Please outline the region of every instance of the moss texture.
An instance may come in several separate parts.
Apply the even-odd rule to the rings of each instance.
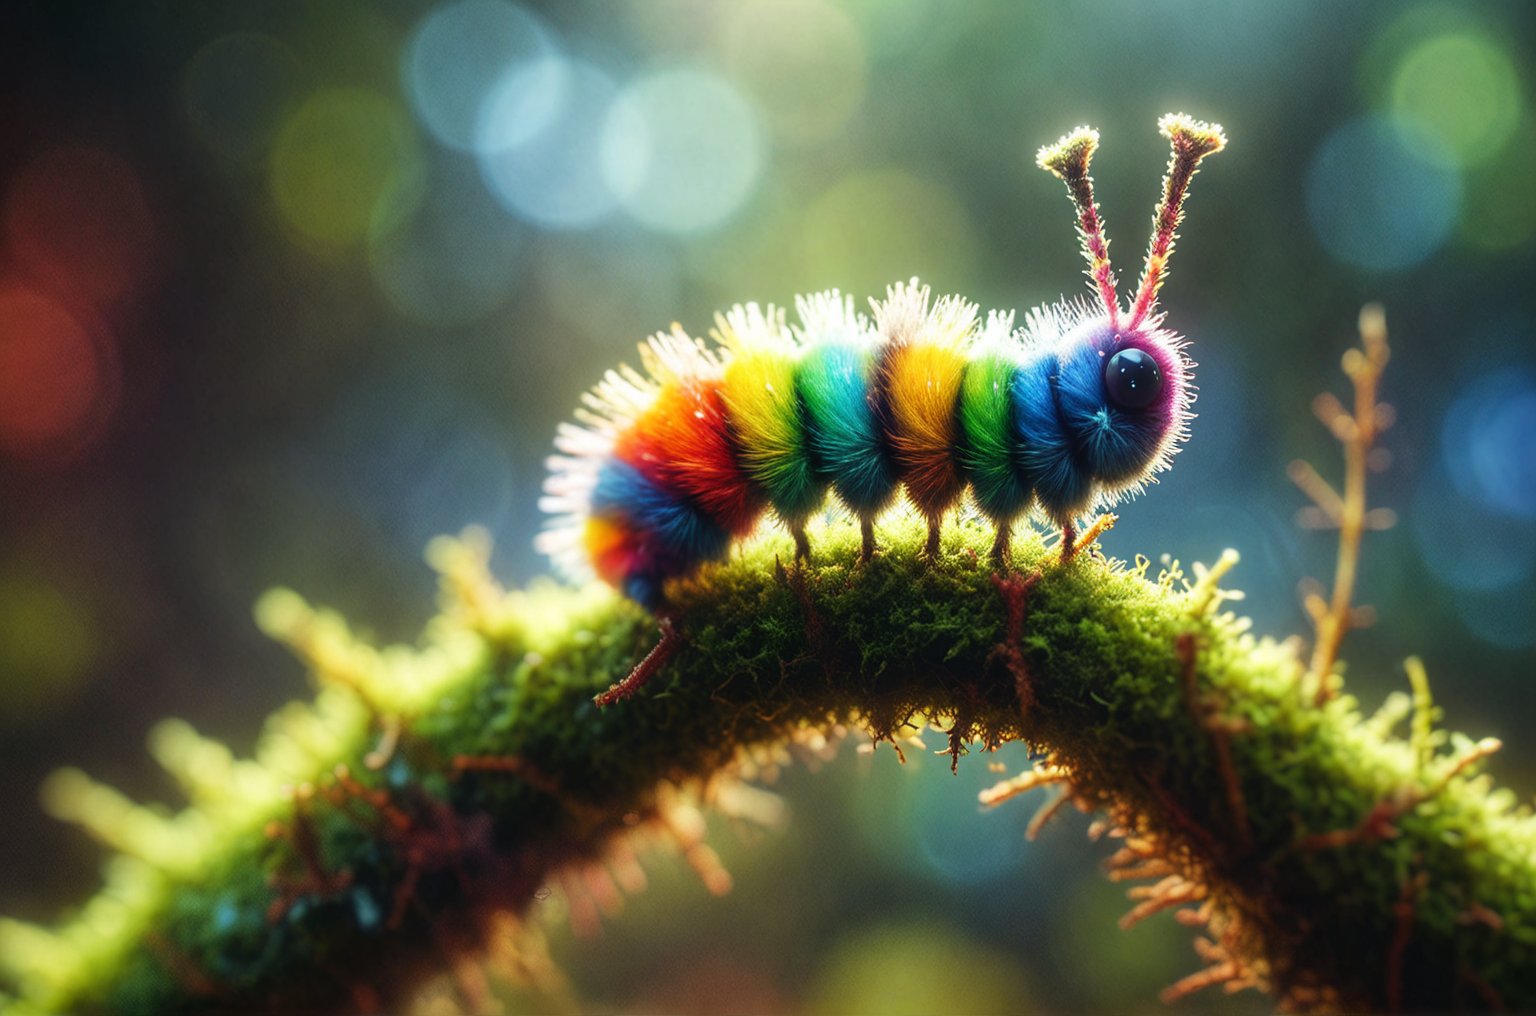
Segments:
[[[273,594],[258,610],[263,625],[295,646],[317,674],[318,698],[274,716],[256,761],[239,761],[175,723],[158,729],[151,745],[195,803],[173,818],[149,812],[70,772],[49,785],[49,805],[121,851],[99,896],[57,931],[0,923],[0,955],[12,973],[8,1012],[393,1008],[420,976],[478,948],[508,912],[519,913],[554,875],[599,857],[638,823],[670,821],[675,792],[734,769],[744,750],[842,724],[888,738],[916,719],[949,729],[957,752],[1023,737],[1047,755],[1048,775],[1081,805],[1102,810],[1125,845],[1113,862],[1121,877],[1153,876],[1139,912],[1180,904],[1205,929],[1203,982],[1264,987],[1290,1008],[1536,1008],[1536,821],[1474,770],[1495,745],[1428,730],[1427,694],[1405,739],[1393,734],[1411,704],[1399,695],[1368,720],[1348,694],[1318,705],[1291,647],[1251,636],[1208,578],[1194,583],[1082,554],[1065,566],[1036,538],[1015,547],[1015,571],[998,577],[988,561],[991,530],[965,521],[947,528],[938,562],[923,558],[924,525],[909,519],[882,526],[883,553],[860,565],[858,527],[841,523],[813,536],[814,560],[794,567],[789,538],[768,533],[673,594],[686,644],[648,688],[601,712],[590,701],[655,644],[654,621],[610,592],[545,586],[503,594],[483,575],[476,541],[440,541],[431,554],[444,576],[444,607],[418,648],[378,651],[353,641],[339,618],[312,611],[291,594]]]

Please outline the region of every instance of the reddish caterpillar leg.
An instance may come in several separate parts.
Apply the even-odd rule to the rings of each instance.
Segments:
[[[606,707],[633,695],[641,689],[680,648],[684,640],[671,617],[662,616],[658,622],[662,638],[631,671],[624,679],[614,684],[610,688],[594,697],[594,701],[599,708]]]
[[[1069,521],[1062,524],[1060,560],[1063,565],[1070,563],[1074,556],[1076,550],[1077,534],[1075,522]]]
[[[862,547],[859,561],[867,563],[872,559],[875,549],[875,539],[872,519],[864,518],[861,522]]]
[[[995,538],[991,551],[991,559],[994,567],[1000,571],[1008,569],[1011,547],[1012,525],[999,523],[997,527]]]
[[[936,515],[928,518],[928,534],[924,552],[927,559],[931,562],[937,561],[940,550],[941,516]]]
[[[1029,715],[1036,701],[1032,678],[1022,646],[1029,594],[1042,577],[1038,571],[1026,576],[1014,573],[1005,577],[995,572],[990,578],[1004,603],[1006,618],[1003,641],[994,648],[988,659],[1002,658],[1014,678],[1021,714]]]

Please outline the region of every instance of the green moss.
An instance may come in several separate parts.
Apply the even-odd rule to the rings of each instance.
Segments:
[[[976,524],[949,526],[939,564],[922,558],[923,526],[914,520],[882,527],[886,550],[861,566],[857,527],[841,524],[815,536],[812,564],[794,568],[789,539],[766,535],[673,593],[687,645],[641,694],[600,712],[590,701],[654,644],[654,622],[610,592],[543,586],[503,595],[484,586],[471,543],[441,543],[434,551],[450,594],[419,649],[378,652],[355,643],[337,618],[311,613],[287,593],[264,602],[260,617],[308,658],[322,687],[316,706],[291,707],[270,724],[256,765],[200,793],[198,821],[175,833],[196,863],[168,873],[145,857],[81,919],[54,932],[0,924],[0,946],[17,986],[12,1011],[161,1011],[288,1006],[355,1008],[362,988],[393,999],[450,952],[477,944],[497,910],[521,910],[555,870],[598,854],[636,819],[663,809],[667,784],[686,785],[732,765],[742,749],[841,721],[887,737],[915,717],[957,726],[956,743],[1026,738],[1070,771],[1074,793],[1158,844],[1160,858],[1208,892],[1229,946],[1293,1006],[1332,1000],[1351,1008],[1385,1008],[1395,994],[1425,1008],[1536,1007],[1536,825],[1514,799],[1458,765],[1481,749],[1438,733],[1432,760],[1363,718],[1348,696],[1314,708],[1289,649],[1251,636],[1237,618],[1204,610],[1209,590],[1191,596],[1176,574],[1155,581],[1088,555],[1063,568],[1036,538],[1015,549],[1018,570],[1038,573],[1015,654],[1010,651],[1006,604],[987,561],[992,532]],[[1309,838],[1351,829],[1386,801],[1395,835],[1323,845]],[[1218,743],[1225,743],[1245,814],[1234,814]],[[1195,647],[1193,709],[1181,645]],[[368,761],[393,726],[401,733],[392,751]],[[1034,701],[1019,711],[1019,659]],[[334,775],[339,763],[363,786],[352,793]],[[299,820],[288,788],[309,784]]]

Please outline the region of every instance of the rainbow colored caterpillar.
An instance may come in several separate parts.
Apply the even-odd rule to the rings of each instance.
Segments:
[[[1189,184],[1200,160],[1226,144],[1220,127],[1171,114],[1158,121],[1173,149],[1140,286],[1129,311],[1123,314],[1088,171],[1099,134],[1081,127],[1038,153],[1038,164],[1065,181],[1078,213],[1082,245],[1101,308],[1074,301],[1036,309],[1016,331],[1011,313],[993,312],[980,322],[976,305],[952,295],[935,301],[917,280],[890,287],[885,301],[872,301],[872,323],[835,290],[796,300],[799,322],[789,326],[780,311],[748,304],[717,317],[716,349],[674,327],[640,345],[643,372],[624,367],[609,373],[586,397],[576,424],[561,425],[542,506],[557,516],[539,542],[569,574],[595,573],[652,611],[665,614],[664,583],[720,558],[770,510],[789,527],[799,555],[809,554],[806,521],[824,507],[829,489],[862,523],[866,559],[874,550],[873,523],[902,490],[929,522],[928,552],[936,555],[942,517],[969,489],[977,509],[997,526],[996,557],[1005,557],[1013,523],[1032,509],[1065,529],[1064,554],[1071,554],[1074,519],[1139,487],[1167,466],[1189,418],[1191,364],[1155,309]]]

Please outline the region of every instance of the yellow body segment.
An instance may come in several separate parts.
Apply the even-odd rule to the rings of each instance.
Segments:
[[[797,411],[794,384],[794,359],[789,355],[771,349],[739,354],[726,368],[721,393],[727,405],[732,426],[737,433],[743,462],[750,473],[773,469],[783,457],[797,454],[800,443],[800,430],[795,421]]]
[[[720,392],[726,406],[741,464],[748,476],[762,488],[776,511],[794,526],[817,508],[824,499],[824,486],[815,479],[806,446],[806,437],[796,386],[797,356],[787,348],[742,349],[726,366]]]
[[[906,483],[910,497],[922,513],[932,518],[949,508],[958,498],[965,484],[953,453],[960,436],[955,412],[968,356],[958,345],[917,341],[891,348],[884,363],[885,391],[891,419],[890,440],[901,477]]]
[[[614,582],[623,575],[628,556],[626,545],[628,534],[622,526],[603,518],[591,517],[586,520],[582,534],[582,544],[598,575],[606,581]]]

